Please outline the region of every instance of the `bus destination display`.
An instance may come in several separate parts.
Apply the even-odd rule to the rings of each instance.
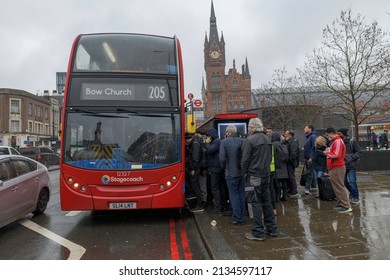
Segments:
[[[169,101],[169,92],[167,84],[115,84],[87,83],[83,83],[81,89],[81,100],[104,100],[143,101]]]

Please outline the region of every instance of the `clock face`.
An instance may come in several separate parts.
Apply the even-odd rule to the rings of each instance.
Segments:
[[[218,51],[212,51],[210,54],[211,58],[215,59],[219,58],[220,55]]]

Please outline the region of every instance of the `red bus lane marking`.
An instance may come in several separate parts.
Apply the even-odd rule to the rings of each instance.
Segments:
[[[178,238],[176,234],[176,226],[174,218],[170,218],[170,240],[171,256],[172,260],[180,260],[179,247],[177,242]],[[179,227],[180,237],[181,243],[181,247],[183,251],[185,260],[192,260],[192,255],[189,244],[185,228],[183,219],[179,219],[178,223]]]
[[[171,259],[174,260],[178,260],[180,259],[179,255],[178,248],[176,240],[175,225],[175,223],[173,219],[171,217],[170,222],[170,239],[171,255]]]
[[[192,255],[189,244],[185,228],[183,219],[180,219],[179,221],[181,236],[182,243],[184,254],[185,260],[192,260]]]

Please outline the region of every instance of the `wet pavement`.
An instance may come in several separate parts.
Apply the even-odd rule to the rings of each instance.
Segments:
[[[266,260],[330,260],[335,259],[358,260],[390,260],[390,171],[370,171],[368,172],[357,172],[357,176],[360,195],[360,204],[352,206],[354,212],[342,214],[333,209],[336,201],[322,201],[313,195],[305,196],[303,187],[297,187],[301,195],[296,198],[290,198],[285,202],[278,202],[277,207],[277,223],[279,231],[279,237],[267,236],[265,241],[252,241],[245,239],[245,232],[251,232],[251,219],[247,217],[244,226],[235,226],[230,224],[231,218],[218,214],[213,214],[209,208],[204,213],[193,213],[207,249],[212,259],[221,260],[232,260],[236,259],[249,260],[255,260],[259,259]],[[217,222],[216,226],[210,225],[213,220]]]

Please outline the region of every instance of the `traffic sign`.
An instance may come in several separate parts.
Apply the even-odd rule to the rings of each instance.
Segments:
[[[194,101],[194,105],[197,107],[200,107],[202,105],[202,101],[198,99]]]
[[[191,92],[190,94],[189,92],[188,97],[190,100],[191,101],[194,97],[194,96]]]

